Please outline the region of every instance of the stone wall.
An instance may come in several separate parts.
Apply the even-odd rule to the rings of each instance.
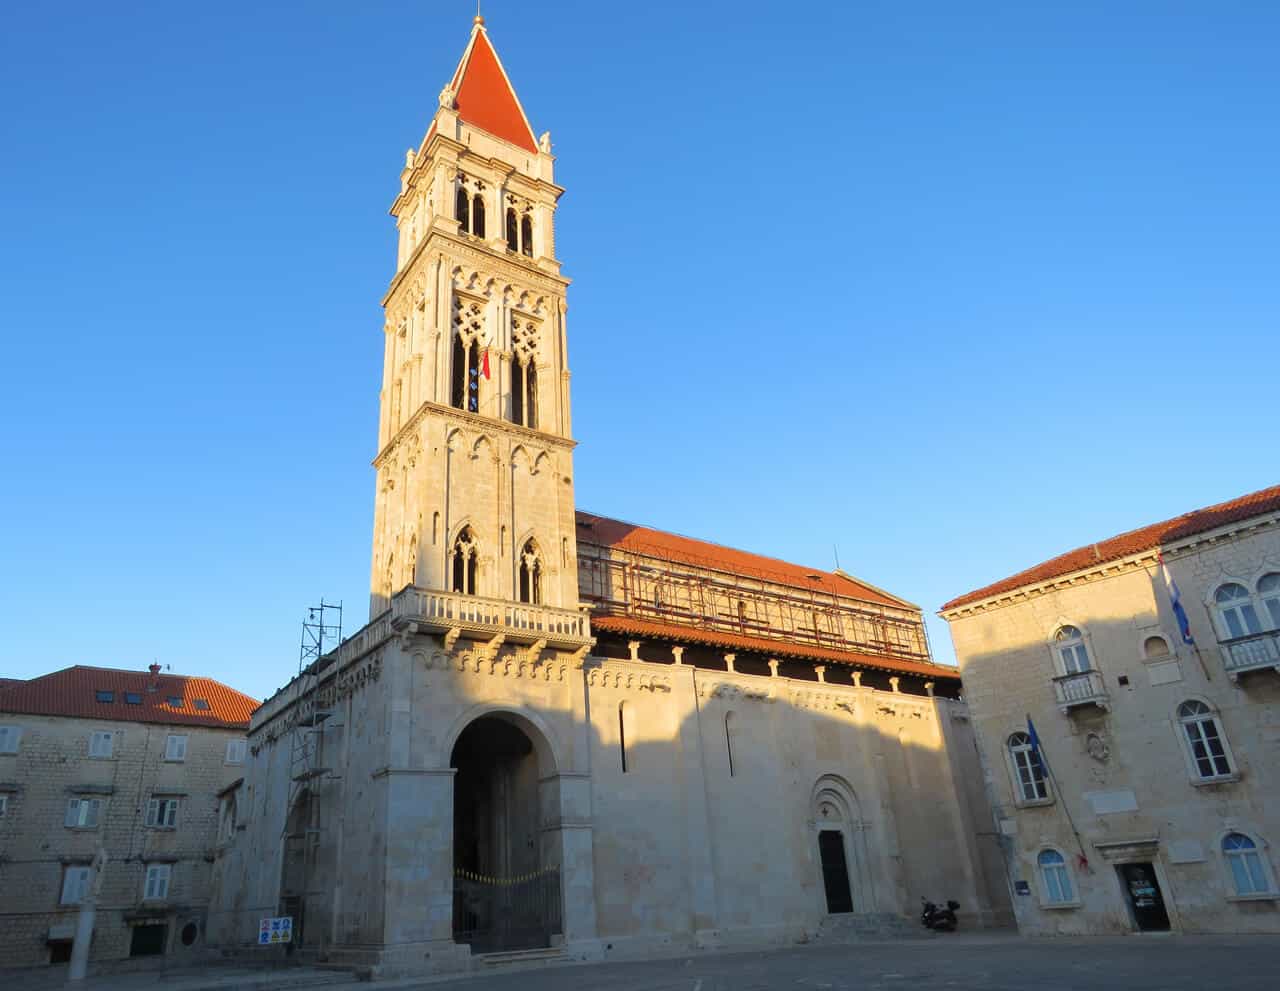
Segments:
[[[203,950],[219,806],[217,793],[241,774],[242,767],[225,763],[228,741],[243,738],[241,731],[0,713],[0,725],[21,727],[19,753],[0,756],[0,788],[8,797],[6,815],[0,819],[0,909],[5,919],[0,931],[0,960],[7,966],[31,966],[50,962],[50,940],[67,941],[74,931],[77,907],[60,905],[65,867],[89,864],[101,843],[107,855],[90,961],[97,969],[128,958],[133,925],[166,923],[166,953],[174,955],[195,955]],[[157,794],[180,797],[176,829],[158,829],[145,826],[148,799]],[[64,825],[70,799],[100,799],[103,803],[96,828],[71,828]],[[147,864],[171,864],[168,896],[161,900],[143,900]],[[111,758],[89,758],[89,740],[94,730],[114,733]],[[181,762],[165,761],[166,740],[169,735],[187,736],[186,758]],[[180,932],[190,922],[199,930],[191,947],[184,945]]]
[[[1238,830],[1256,839],[1273,889],[1275,874],[1270,844],[1280,837],[1280,676],[1268,668],[1243,675],[1237,684],[1227,675],[1213,595],[1222,582],[1237,581],[1251,588],[1266,571],[1280,571],[1280,529],[1256,520],[1244,526],[1205,535],[1165,549],[1165,558],[1179,588],[1196,646],[1183,645],[1153,551],[1038,589],[1023,589],[996,602],[975,604],[947,613],[1012,879],[1026,883],[1027,893],[1013,898],[1022,931],[1045,934],[1126,932],[1135,927],[1115,867],[1126,860],[1152,862],[1175,929],[1190,932],[1280,932],[1280,894],[1236,898],[1221,848],[1223,834]],[[1081,629],[1093,666],[1100,672],[1106,706],[1085,705],[1062,712],[1055,694],[1054,633],[1065,624]],[[1201,700],[1212,710],[1228,741],[1237,773],[1229,779],[1207,784],[1196,779],[1177,709],[1186,700]],[[1012,733],[1024,730],[1030,714],[1057,784],[1053,802],[1032,805],[1017,799],[1006,742]],[[1050,906],[1036,859],[1048,848],[1061,852],[1069,866],[1075,897],[1066,906]],[[1161,636],[1169,652],[1152,651],[1146,642]]]

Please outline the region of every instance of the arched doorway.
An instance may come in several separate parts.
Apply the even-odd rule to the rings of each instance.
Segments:
[[[290,811],[285,828],[283,859],[281,875],[279,914],[293,918],[291,947],[302,944],[305,931],[304,923],[306,899],[310,872],[314,865],[315,845],[318,835],[313,822],[313,797],[310,789],[303,789],[298,795]]]
[[[811,821],[816,834],[825,910],[829,915],[872,911],[871,885],[867,876],[866,824],[861,818],[857,796],[847,781],[835,775],[825,775],[818,780],[813,791]]]
[[[518,719],[503,713],[479,717],[462,731],[453,747],[450,764],[454,768],[453,839],[454,896],[453,933],[456,942],[470,944],[473,954],[550,946],[553,935],[561,931],[560,851],[540,833],[540,788],[555,775],[548,747],[538,748]]]

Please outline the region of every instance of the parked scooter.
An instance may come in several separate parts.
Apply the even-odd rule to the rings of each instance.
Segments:
[[[944,909],[922,897],[923,906],[921,916],[921,924],[928,929],[940,932],[950,932],[955,930],[957,926],[957,920],[956,911],[960,906],[956,900],[948,900]]]

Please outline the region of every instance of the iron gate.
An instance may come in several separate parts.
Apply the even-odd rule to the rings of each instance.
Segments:
[[[495,877],[464,870],[455,871],[453,907],[454,941],[469,944],[474,954],[551,946],[552,935],[562,933],[561,912],[560,870],[557,866],[526,874],[510,877]]]

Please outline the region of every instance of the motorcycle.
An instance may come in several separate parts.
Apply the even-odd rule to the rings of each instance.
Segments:
[[[955,930],[957,926],[956,910],[961,906],[956,900],[947,900],[945,909],[926,899],[922,898],[921,924],[928,929],[940,932],[950,932]]]

